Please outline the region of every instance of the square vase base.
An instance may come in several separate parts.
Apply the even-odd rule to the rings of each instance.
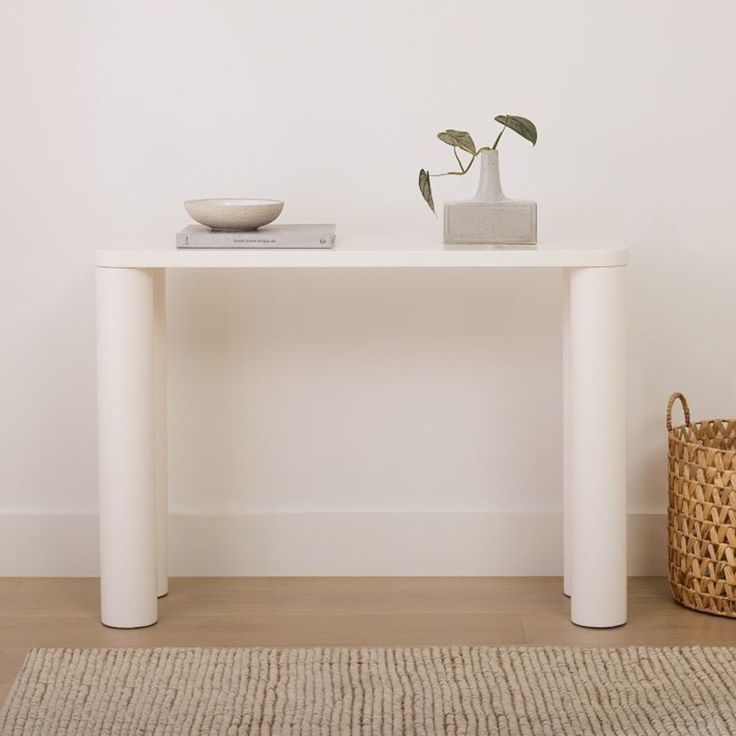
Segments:
[[[446,245],[487,246],[501,246],[534,247],[537,241],[537,210],[536,201],[508,200],[496,202],[482,202],[471,200],[444,203],[444,241]]]

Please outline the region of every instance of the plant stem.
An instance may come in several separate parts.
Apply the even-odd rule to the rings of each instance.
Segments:
[[[473,154],[471,158],[466,167],[463,167],[462,163],[456,153],[455,154],[461,169],[460,171],[455,171],[447,172],[440,174],[429,174],[430,177],[438,177],[442,176],[455,175],[459,176],[467,173],[471,167],[475,159],[482,149],[481,149],[474,154]]]
[[[506,122],[505,122],[494,143],[492,147],[492,150],[496,150],[498,144],[500,140],[502,135],[506,128],[507,127],[508,115],[505,118]]]
[[[468,163],[464,170],[464,174],[468,172],[475,160],[478,154],[478,152],[476,152],[476,153],[472,155],[472,157]]]
[[[452,148],[461,170],[459,171],[453,171],[440,174],[433,174],[429,173],[429,177],[438,177],[452,175],[460,176],[466,174],[470,169],[480,152],[493,150],[493,148],[489,146],[484,146],[476,150],[476,154],[473,154],[466,167],[464,167],[458,155],[455,147]],[[497,138],[496,143],[499,142]]]
[[[439,174],[429,174],[430,177],[439,177],[451,175],[455,175],[460,176],[465,174],[467,170],[462,170],[464,171],[457,171],[447,172]]]

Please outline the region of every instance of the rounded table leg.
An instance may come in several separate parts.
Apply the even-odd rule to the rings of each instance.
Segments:
[[[625,359],[624,268],[620,267],[573,269],[570,284],[570,526],[572,586],[571,617],[575,624],[592,627],[611,627],[625,624],[627,610]]]
[[[102,267],[97,270],[99,480],[101,606],[103,624],[114,627],[133,628],[151,625],[157,620],[155,461],[154,394],[154,276],[147,270]]]

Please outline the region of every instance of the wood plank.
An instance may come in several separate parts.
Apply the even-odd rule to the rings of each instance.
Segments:
[[[362,613],[434,613],[441,611],[460,613],[512,613],[522,611],[568,610],[568,603],[562,592],[559,578],[542,577],[526,578],[434,577],[409,578],[343,577],[209,578],[171,578],[169,595],[160,601],[160,612],[173,616],[207,616],[288,613],[293,614]],[[54,616],[73,616],[96,615],[99,607],[99,581],[92,578],[37,578],[15,579],[0,579],[0,595],[4,600],[1,615],[41,617],[53,611]]]
[[[198,646],[213,647],[266,646],[373,646],[453,644],[523,645],[525,640],[518,616],[514,614],[410,614],[299,614],[192,616],[161,616],[156,626],[131,630],[123,630],[104,627],[93,617],[16,617],[4,616],[0,618],[0,646],[41,647],[124,647]]]
[[[632,578],[629,582],[629,624],[614,630],[582,629],[569,622],[569,600],[561,594],[561,578],[172,578],[170,595],[160,601],[160,621],[156,626],[135,630],[114,630],[99,624],[99,580],[90,578],[0,578],[0,698],[5,696],[30,647],[285,646],[389,646],[433,644],[612,646],[645,645],[659,646],[698,645],[736,646],[736,621],[691,612],[673,602],[665,578]]]
[[[0,650],[0,705],[4,702],[8,695],[17,674],[18,673],[29,650],[26,648],[6,648]]]
[[[162,611],[171,616],[211,616],[235,614],[270,614],[277,613],[325,615],[347,613],[514,613],[521,611],[567,610],[569,604],[563,595],[559,579],[541,578],[511,578],[197,578],[184,581],[172,580],[169,596],[161,602]]]
[[[99,580],[95,578],[0,578],[0,618],[7,616],[44,617],[52,616],[56,617],[94,615],[99,609]]]

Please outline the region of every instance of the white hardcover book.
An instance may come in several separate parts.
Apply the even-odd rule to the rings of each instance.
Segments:
[[[256,231],[238,232],[215,231],[201,225],[191,224],[176,234],[176,248],[207,249],[293,249],[304,248],[327,249],[334,247],[336,224],[289,224],[265,226]]]

